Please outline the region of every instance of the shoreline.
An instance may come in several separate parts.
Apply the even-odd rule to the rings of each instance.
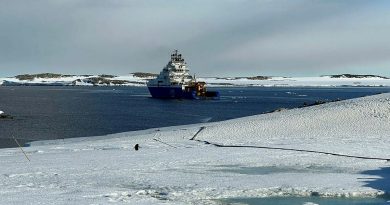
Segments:
[[[164,127],[154,127],[146,129],[125,131],[117,133],[113,133],[104,135],[94,135],[82,137],[77,137],[65,138],[33,140],[17,138],[18,142],[26,142],[22,143],[24,148],[33,145],[52,144],[64,142],[69,142],[88,141],[90,137],[92,140],[103,139],[125,134],[134,135],[139,135],[152,132],[154,131],[167,130],[183,127],[191,127],[197,125],[201,126],[206,123],[196,123],[192,124],[175,125]],[[267,114],[271,113],[284,111],[293,109],[297,109],[314,106],[334,102],[341,101],[339,98],[334,100],[316,101],[310,104],[306,103],[300,106],[292,108],[283,108],[283,107],[272,110],[259,114],[255,114],[241,117],[232,119],[231,120],[254,116]],[[7,115],[4,112],[5,119],[13,119],[13,116]],[[361,97],[364,97],[376,95],[385,93],[387,92],[382,92],[374,94]],[[15,143],[15,146],[6,147],[0,148],[0,149],[11,148],[16,148],[17,146]],[[12,138],[0,138],[0,140],[11,140],[13,144]],[[226,121],[225,119],[221,121],[211,122],[216,123]],[[312,88],[318,88],[317,86]],[[299,88],[301,87],[296,87]],[[343,87],[338,87],[341,88]]]
[[[307,77],[284,77],[268,76],[246,77],[199,77],[198,80],[203,81],[210,87],[238,87],[242,86],[251,87],[312,87],[310,86],[319,87],[390,87],[390,79],[386,77],[365,75],[337,75],[337,77],[333,76]],[[0,86],[146,86],[147,81],[156,77],[152,75],[145,75],[147,76],[133,74],[121,76],[105,75],[85,75],[81,76],[75,75],[66,75],[54,74],[46,76],[37,74],[39,75],[29,75],[23,78],[12,77],[0,78]],[[62,76],[60,77],[50,77],[51,76]]]

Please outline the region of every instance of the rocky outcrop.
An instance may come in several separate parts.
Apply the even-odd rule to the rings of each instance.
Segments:
[[[3,119],[13,119],[13,117],[7,114],[6,114],[2,111],[0,111],[0,120]]]
[[[341,74],[337,75],[329,75],[329,77],[334,78],[361,78],[359,79],[364,78],[375,78],[388,79],[390,78],[382,76],[376,75],[364,75],[348,74]]]
[[[15,76],[16,79],[21,80],[27,80],[31,81],[35,79],[36,78],[41,78],[45,79],[52,78],[71,77],[77,76],[75,75],[68,75],[52,73],[41,73],[39,74],[27,74],[19,75]],[[85,77],[89,77],[92,75],[79,75]]]
[[[134,72],[136,73],[131,73],[134,77],[143,78],[153,78],[157,77],[157,74],[150,73],[140,72]]]

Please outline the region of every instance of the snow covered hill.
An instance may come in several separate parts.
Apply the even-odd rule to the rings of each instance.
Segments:
[[[346,74],[340,75],[314,77],[270,77],[266,76],[246,77],[226,77],[222,78],[212,77],[201,77],[197,79],[200,81],[204,81],[210,86],[260,86],[271,87],[275,86],[279,87],[298,86],[390,86],[390,79],[378,76],[366,75],[353,75]],[[0,85],[6,86],[19,85],[53,85],[58,86],[62,85],[67,86],[146,86],[146,82],[150,79],[155,77],[155,74],[145,73],[134,73],[123,76],[101,75],[66,75],[46,73],[46,74],[25,75],[21,75],[14,77],[0,78]]]
[[[343,77],[335,78],[331,76],[323,76],[319,77],[269,77],[265,79],[247,78],[199,78],[199,80],[207,82],[209,86],[253,86],[276,87],[289,87],[312,86],[328,87],[343,86],[390,86],[390,79],[375,77],[356,78],[352,77]]]
[[[21,75],[14,77],[0,78],[0,85],[7,86],[24,85],[37,86],[41,85],[64,86],[116,86],[120,85],[127,86],[145,86],[147,80],[151,78],[147,76],[139,77],[136,73],[125,76],[101,75],[66,75],[47,73],[43,74],[27,75]]]
[[[390,159],[390,94],[379,95],[260,115],[220,122],[154,129],[95,137],[35,142],[24,149],[31,161],[26,160],[19,148],[0,149],[0,204],[170,204],[219,204],[218,199],[236,197],[299,196],[372,197],[390,193],[390,162],[385,159]],[[139,152],[132,149],[136,143],[140,145]]]

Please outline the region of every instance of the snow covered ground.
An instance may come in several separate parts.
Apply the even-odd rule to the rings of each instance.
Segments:
[[[339,86],[390,86],[390,79],[381,78],[377,77],[357,78],[332,78],[329,76],[323,76],[319,77],[271,77],[265,80],[253,80],[246,78],[199,78],[199,80],[204,81],[210,86],[253,86],[276,87],[289,87],[312,86],[330,87]]]
[[[390,161],[378,159],[366,159],[317,153],[322,152],[361,157],[381,158],[390,159],[390,94],[379,95],[330,103],[315,106],[241,118],[226,121],[146,130],[97,137],[35,142],[24,149],[31,161],[27,160],[19,148],[0,149],[0,204],[219,204],[217,199],[235,197],[296,196],[318,196],[371,197],[390,193]],[[140,145],[139,152],[132,149],[136,143]]]
[[[323,76],[321,77],[271,77],[265,80],[255,80],[244,77],[242,78],[218,78],[212,77],[202,78],[198,78],[199,81],[205,81],[210,86],[245,86],[286,87],[309,86],[320,86],[324,87],[329,86],[390,86],[390,79],[376,77],[354,78],[343,77],[339,78],[333,78],[329,76]],[[105,85],[142,86],[146,86],[146,81],[152,77],[139,77],[133,74],[122,76],[105,77],[104,79],[98,79],[102,76],[71,76],[55,78],[36,78],[32,80],[20,80],[14,77],[4,78],[0,78],[0,85],[81,85],[87,86],[90,85]]]
[[[147,81],[150,78],[143,78],[137,77],[131,74],[124,76],[116,76],[108,77],[96,75],[84,76],[79,76],[75,75],[52,78],[37,78],[25,80],[21,80],[15,77],[0,78],[0,85],[4,85],[6,86],[13,85],[55,85],[60,86],[58,85],[70,86],[74,85],[79,86],[93,86],[91,85],[106,86],[120,85],[127,86],[145,86]]]

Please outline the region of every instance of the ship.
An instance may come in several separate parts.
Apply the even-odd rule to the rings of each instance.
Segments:
[[[195,76],[190,75],[189,70],[185,61],[181,54],[178,53],[178,50],[175,50],[171,55],[171,59],[155,79],[148,80],[147,86],[150,93],[153,98],[172,99],[219,99],[220,95],[218,91],[208,91],[206,87],[206,83],[201,81],[197,81]]]

